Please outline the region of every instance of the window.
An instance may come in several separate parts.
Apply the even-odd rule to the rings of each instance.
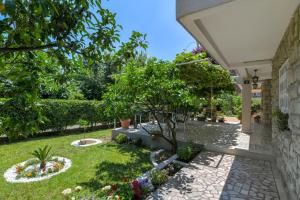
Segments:
[[[288,113],[288,94],[287,90],[288,86],[288,69],[289,63],[287,59],[284,64],[283,64],[279,70],[279,109],[284,113]]]

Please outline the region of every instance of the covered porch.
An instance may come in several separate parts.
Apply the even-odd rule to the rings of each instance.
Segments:
[[[267,127],[271,127],[272,116],[271,95],[272,61],[281,40],[288,26],[290,20],[300,0],[290,0],[286,1],[276,0],[266,0],[262,1],[258,0],[251,1],[231,0],[225,0],[201,1],[193,0],[189,1],[181,0],[177,0],[177,21],[216,59],[219,64],[228,69],[235,71],[237,75],[236,80],[242,89],[242,98],[243,102],[242,109],[242,131],[250,133],[253,126],[251,124],[251,107],[252,89],[260,88],[262,95],[262,110],[261,123]],[[259,77],[257,83],[255,77]]]

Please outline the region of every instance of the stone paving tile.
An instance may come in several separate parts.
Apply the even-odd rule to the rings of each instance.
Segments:
[[[153,199],[154,200],[162,199],[171,200],[177,199],[200,200],[261,200],[267,199],[278,200],[279,198],[272,171],[270,162],[267,161],[251,159],[237,156],[217,154],[217,153],[205,152],[200,154],[192,161],[190,166],[182,169],[168,182],[149,196],[147,200]],[[221,161],[217,168],[211,166],[211,163],[218,163],[221,157]],[[207,162],[203,162],[203,160],[207,160]]]

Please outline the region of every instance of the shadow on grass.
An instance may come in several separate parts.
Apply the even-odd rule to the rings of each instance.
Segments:
[[[112,158],[111,160],[107,160],[100,163],[96,166],[96,170],[95,177],[86,182],[78,183],[83,186],[84,186],[90,190],[95,191],[107,185],[132,181],[140,175],[152,168],[152,166],[149,160],[149,152],[142,148],[137,147],[133,145],[120,145],[113,143],[108,143],[103,145],[102,144],[102,148],[110,148],[121,154],[125,154],[130,158],[128,162],[121,162],[116,158]]]

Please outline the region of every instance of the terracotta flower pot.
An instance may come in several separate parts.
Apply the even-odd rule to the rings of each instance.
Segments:
[[[125,129],[128,129],[130,124],[131,119],[123,119],[125,120],[120,120],[121,124],[121,127]]]

